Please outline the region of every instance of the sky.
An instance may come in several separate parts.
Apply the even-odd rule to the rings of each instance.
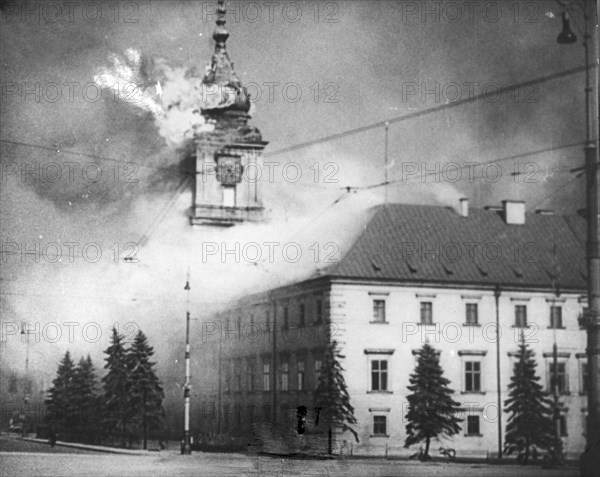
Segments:
[[[25,347],[15,328],[25,321],[31,331],[30,362],[37,379],[51,379],[60,357],[68,348],[77,356],[89,353],[99,364],[113,323],[130,336],[139,328],[148,335],[163,373],[180,362],[187,298],[184,286],[189,273],[191,288],[189,303],[195,326],[208,319],[209,312],[234,297],[287,283],[313,274],[330,251],[339,259],[385,197],[383,187],[360,189],[389,179],[387,201],[456,207],[459,197],[468,197],[472,208],[499,204],[503,199],[525,200],[529,211],[544,208],[571,214],[584,207],[584,180],[568,170],[583,164],[584,116],[584,51],[580,43],[560,46],[555,40],[561,29],[561,8],[556,1],[483,1],[479,2],[394,1],[280,2],[269,7],[262,2],[227,2],[228,51],[241,82],[247,85],[253,101],[252,122],[268,143],[264,159],[273,162],[273,178],[259,181],[268,221],[220,230],[192,229],[187,218],[192,199],[190,187],[178,190],[181,163],[189,156],[189,142],[177,126],[194,105],[184,85],[202,76],[213,52],[214,2],[183,1],[81,2],[70,10],[58,2],[9,2],[2,8],[1,47],[0,151],[2,164],[0,234],[3,245],[0,302],[3,335],[1,346],[2,370],[23,370]],[[120,67],[139,88],[116,94],[93,83],[98,75]],[[257,261],[205,255],[209,243],[221,249],[259,242],[262,255]],[[141,101],[127,102],[130,93],[163,104],[166,115],[154,115]],[[387,152],[383,125],[327,141],[329,136],[389,120]],[[281,247],[297,241],[303,256],[295,264],[282,255]],[[264,244],[269,240],[280,244],[272,261]],[[581,12],[574,10],[572,17],[581,27]],[[297,181],[287,173],[299,170],[303,174]],[[122,261],[127,254],[135,256],[135,263]],[[290,152],[285,148],[309,143]]]

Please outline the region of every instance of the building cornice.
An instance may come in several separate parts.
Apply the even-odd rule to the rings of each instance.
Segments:
[[[486,350],[459,350],[458,353],[459,356],[484,356],[486,355],[488,351]]]
[[[391,355],[395,353],[395,349],[384,349],[374,348],[370,348],[368,349],[364,349],[364,354],[387,354]]]
[[[571,353],[569,352],[560,351],[556,353],[556,356],[559,358],[569,358],[571,355]],[[554,352],[544,352],[543,355],[544,358],[553,358],[554,356]]]
[[[374,286],[411,287],[422,288],[453,289],[465,289],[481,291],[488,291],[493,294],[498,284],[490,283],[483,284],[479,282],[446,282],[422,280],[408,280],[359,278],[328,275],[320,278],[328,278],[332,284],[367,285]],[[512,284],[499,284],[501,288],[502,292],[530,292],[552,294],[554,291],[551,285],[543,287],[534,285]],[[582,288],[571,288],[565,287],[560,289],[563,295],[567,294],[580,295],[587,292]]]

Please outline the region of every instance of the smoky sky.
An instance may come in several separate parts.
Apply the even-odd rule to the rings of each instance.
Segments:
[[[527,201],[527,205],[571,213],[583,206],[583,182],[567,172],[583,162],[582,146],[560,147],[584,140],[584,74],[580,72],[496,97],[495,90],[583,66],[582,44],[557,45],[561,13],[555,1],[519,1],[453,2],[461,12],[444,9],[444,2],[361,1],[315,2],[280,2],[271,13],[242,2],[227,2],[228,51],[241,82],[247,84],[255,102],[252,122],[267,142],[267,159],[280,163],[273,180],[260,182],[269,222],[260,226],[247,225],[224,232],[193,232],[186,221],[192,193],[188,187],[177,193],[180,181],[190,175],[190,144],[169,145],[159,132],[153,114],[119,100],[108,90],[84,89],[112,55],[123,55],[129,48],[140,52],[144,60],[144,88],[153,88],[158,64],[202,75],[213,51],[214,2],[170,1],[99,3],[100,16],[92,21],[87,1],[56,19],[43,11],[49,2],[27,2],[43,12],[22,14],[23,2],[5,4],[0,32],[2,96],[0,122],[3,172],[16,163],[19,173],[2,177],[1,241],[42,247],[49,241],[101,244],[104,255],[97,263],[10,258],[1,265],[3,321],[98,321],[104,332],[100,342],[38,344],[38,366],[70,346],[96,355],[107,344],[109,324],[133,320],[147,331],[160,359],[169,356],[159,339],[163,333],[175,342],[186,314],[183,288],[188,266],[192,263],[194,312],[221,298],[262,289],[313,273],[314,263],[295,267],[288,263],[271,269],[245,264],[212,268],[197,260],[202,240],[290,239],[297,232],[307,242],[335,240],[346,247],[368,219],[367,209],[381,202],[381,188],[351,193],[327,209],[350,186],[366,186],[384,181],[384,129],[378,128],[283,154],[273,153],[289,146],[443,105],[450,107],[410,120],[389,124],[388,179],[399,181],[387,190],[390,201],[451,205],[464,195],[476,208],[510,198]],[[407,162],[434,172],[449,163],[482,163],[518,156],[500,163],[500,177],[481,177],[481,167],[455,181],[439,175],[423,184],[420,173],[404,182]],[[112,247],[138,242],[151,231],[151,237],[139,252],[140,264],[114,263]],[[21,174],[21,166],[59,164],[64,176],[55,182]],[[282,164],[299,163],[303,176],[295,183],[281,176]],[[97,181],[86,180],[81,171],[93,163],[101,166],[103,176]],[[24,348],[17,342],[2,343],[3,356],[21,356]],[[452,101],[489,90],[489,97],[452,107]],[[535,171],[532,182],[510,173],[525,167]],[[326,163],[335,163],[334,182],[324,182]],[[69,181],[65,162],[77,162],[74,179]],[[61,84],[61,97],[56,101],[50,84]],[[517,157],[530,151],[561,148],[536,155]],[[134,163],[136,181],[128,181],[130,163]],[[21,367],[19,358],[12,358],[10,366]]]

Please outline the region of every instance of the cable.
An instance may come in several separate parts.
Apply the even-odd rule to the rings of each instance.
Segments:
[[[416,118],[421,116],[440,111],[482,99],[489,99],[489,93],[487,92],[470,97],[401,116],[374,123],[321,138],[301,143],[281,149],[265,153],[262,157],[271,157],[293,151],[356,134],[383,127],[388,123],[394,123]],[[586,66],[582,66],[571,69],[519,83],[518,83],[494,90],[495,94],[499,96],[507,92],[513,91],[523,87],[538,84],[565,77],[586,70]],[[589,66],[590,70],[598,65],[594,64]]]
[[[144,246],[147,242],[156,229],[176,202],[176,201],[189,181],[189,177],[185,176],[181,181],[167,203],[166,203],[153,220],[145,233],[139,238],[138,244],[140,248]]]
[[[297,144],[282,149],[264,153],[265,158],[301,149],[326,142],[378,128],[383,127],[388,123],[394,123],[404,121],[464,104],[474,102],[483,99],[489,99],[489,92],[486,92],[445,104],[397,117],[381,121],[368,125]],[[500,88],[494,91],[496,95],[501,95],[518,89],[527,86],[544,83],[552,80],[561,78],[587,70],[585,66],[574,68],[560,72]],[[119,162],[124,161],[97,155],[66,150],[56,150],[59,148],[39,145],[23,142],[14,141],[6,139],[0,139],[0,142],[17,145],[42,149],[101,160]],[[142,167],[160,170],[165,169],[172,170],[167,167],[160,167],[146,166],[142,165]],[[598,64],[591,64],[588,69],[596,68]]]
[[[500,158],[476,164],[480,166],[483,166],[495,163],[503,162],[520,158],[539,154],[568,148],[586,144],[585,140],[580,142],[572,143],[560,146],[532,151],[515,155]],[[359,190],[365,190],[372,189],[388,185],[391,185],[419,180],[423,181],[423,177],[421,173],[421,177],[413,177],[400,179],[363,186],[350,186],[340,187],[340,189]],[[463,170],[471,166],[474,163],[469,163],[463,166],[460,166],[456,169]],[[574,172],[580,170],[580,166],[569,170],[569,172]],[[472,179],[480,179],[485,176],[476,176]],[[432,172],[429,175],[436,173]]]
[[[529,210],[534,209],[551,198],[565,189],[565,188],[576,180],[584,175],[584,172],[580,172],[580,173],[576,175],[570,179],[564,184],[554,191],[552,192],[546,197],[542,200],[536,203],[530,207],[528,207]]]
[[[128,161],[97,155],[61,149],[56,147],[52,147],[24,142],[14,141],[6,139],[0,139],[0,142],[19,146],[35,148],[36,149],[51,151],[57,153],[86,157],[102,161],[111,161],[117,163],[128,163]],[[139,167],[148,169],[173,171],[173,167],[159,166],[150,166],[136,163]],[[192,173],[184,173],[190,175]]]

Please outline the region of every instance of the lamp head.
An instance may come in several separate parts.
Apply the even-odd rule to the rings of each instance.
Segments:
[[[557,42],[560,44],[571,44],[577,42],[577,37],[573,32],[570,27],[570,23],[569,18],[567,12],[562,12],[562,29],[561,33],[557,36]]]

